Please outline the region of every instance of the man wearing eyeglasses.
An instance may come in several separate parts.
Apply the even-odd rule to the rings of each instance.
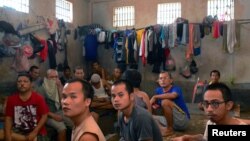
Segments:
[[[206,128],[204,134],[205,135],[200,134],[196,135],[186,135],[178,137],[172,139],[172,141],[187,141],[191,140],[200,141],[207,140],[208,134],[208,125],[246,125],[246,123],[242,120],[240,120],[231,116],[230,111],[233,107],[234,103],[232,99],[232,95],[230,90],[229,87],[222,83],[215,83],[208,86],[204,94],[202,105],[204,109],[206,115],[208,116],[209,120],[207,121]]]

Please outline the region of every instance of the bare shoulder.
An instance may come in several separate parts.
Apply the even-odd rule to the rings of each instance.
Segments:
[[[143,98],[149,99],[149,97],[147,93],[143,91],[140,91],[136,94],[139,94],[137,95]]]
[[[106,86],[111,87],[111,86],[108,82],[107,80],[103,79],[101,79],[102,82],[104,86]]]
[[[103,84],[107,84],[107,80],[105,79],[101,79],[101,80]]]
[[[97,135],[96,134],[87,132],[88,133],[84,133],[80,138],[79,141],[98,141],[99,140]]]

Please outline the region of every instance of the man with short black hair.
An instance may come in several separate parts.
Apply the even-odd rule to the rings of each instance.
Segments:
[[[206,128],[204,134],[205,135],[200,134],[194,135],[185,135],[172,139],[172,141],[180,141],[195,140],[200,141],[207,140],[208,136],[208,125],[248,125],[244,122],[248,120],[242,120],[235,118],[231,116],[230,111],[233,107],[234,103],[232,99],[232,95],[231,91],[228,86],[222,83],[214,83],[212,84],[207,86],[205,93],[204,93],[202,105],[206,115],[208,116],[209,120],[207,121]]]
[[[45,129],[44,125],[47,119],[47,117],[49,110],[42,96],[33,91],[32,92],[32,87],[31,76],[27,73],[20,73],[17,78],[17,87],[18,91],[8,97],[6,105],[5,116],[5,140],[8,141],[14,140],[25,141],[48,141],[46,129]]]
[[[29,72],[30,75],[32,79],[33,87],[35,87],[35,88],[40,86],[41,85],[43,81],[41,77],[40,76],[40,68],[38,66],[34,65],[30,67]]]
[[[71,72],[71,68],[69,66],[65,66],[63,69],[63,74],[60,78],[60,80],[63,86],[68,80],[72,79]]]
[[[68,117],[73,121],[74,125],[73,131],[72,132],[71,141],[104,141],[106,140],[101,130],[98,125],[95,121],[89,109],[91,102],[93,98],[94,92],[92,87],[88,82],[81,79],[75,79],[68,81],[65,85],[63,89],[61,102],[64,115]]]
[[[85,73],[83,67],[79,66],[76,66],[73,71],[73,74],[74,78],[77,78],[85,80]]]
[[[134,100],[133,87],[131,83],[130,85],[130,82],[126,80],[118,80],[113,83],[111,90],[111,99],[113,106],[116,110],[119,110],[118,120],[118,124],[120,129],[120,134],[121,138],[120,141],[162,141],[162,138],[160,130],[158,126],[154,120],[151,114],[145,109],[141,107],[137,106],[135,106]]]
[[[217,70],[212,70],[210,73],[210,80],[209,85],[214,83],[218,83],[220,78],[220,72]]]

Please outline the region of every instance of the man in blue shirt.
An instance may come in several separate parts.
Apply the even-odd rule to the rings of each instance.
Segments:
[[[174,130],[184,130],[187,128],[189,120],[190,120],[190,115],[188,109],[186,105],[183,97],[181,88],[177,86],[173,85],[173,79],[170,73],[164,71],[159,74],[159,80],[158,80],[160,87],[158,87],[155,91],[156,95],[155,95],[151,98],[150,103],[151,104],[153,109],[161,108],[164,116],[154,116],[159,125],[161,130],[162,136],[168,136],[172,135]]]

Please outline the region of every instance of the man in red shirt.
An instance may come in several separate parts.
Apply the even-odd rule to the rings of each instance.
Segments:
[[[7,100],[5,114],[5,140],[8,141],[14,140],[27,141],[31,141],[48,140],[47,135],[47,133],[44,125],[47,119],[47,117],[49,110],[42,96],[41,96],[37,93],[33,91],[32,90],[32,84],[30,75],[27,73],[20,73],[17,78],[17,87],[18,91],[9,96]]]

